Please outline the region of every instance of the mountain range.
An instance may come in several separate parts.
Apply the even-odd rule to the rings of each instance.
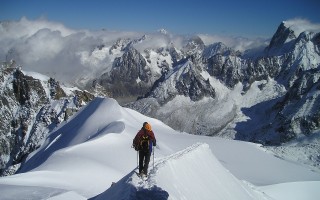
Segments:
[[[82,39],[88,46],[82,46],[71,59],[80,59],[76,63],[90,67],[81,73],[74,69],[77,76],[72,77],[68,84],[74,85],[69,87],[59,85],[59,75],[53,78],[20,69],[19,65],[34,58],[25,56],[30,52],[23,52],[18,45],[2,51],[6,58],[1,67],[1,153],[1,167],[3,175],[14,173],[25,158],[42,144],[42,139],[60,123],[68,120],[69,113],[75,112],[82,106],[80,102],[89,102],[96,96],[106,96],[114,98],[122,105],[148,116],[159,119],[174,129],[196,135],[216,136],[259,143],[266,145],[280,156],[291,156],[294,149],[302,149],[309,156],[299,155],[291,158],[319,168],[320,88],[320,32],[297,27],[289,22],[282,22],[271,39],[269,44],[263,48],[251,49],[244,51],[235,50],[221,42],[206,45],[200,36],[175,37],[162,30],[154,34],[129,37],[116,37],[112,40],[105,40],[104,31],[95,34],[100,39],[90,38],[95,41],[89,45],[88,39],[79,33],[70,33],[66,36],[61,32],[59,36],[66,42],[76,39]],[[27,37],[19,38],[31,42],[40,36],[58,34],[50,29],[41,29]],[[6,36],[14,24],[1,22],[2,30]],[[64,48],[62,52],[57,54],[62,58],[66,53]],[[71,45],[70,50],[76,48]],[[46,62],[41,61],[42,66]],[[57,63],[61,65],[60,59]]]

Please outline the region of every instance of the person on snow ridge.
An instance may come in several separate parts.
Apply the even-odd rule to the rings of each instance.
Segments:
[[[142,175],[147,175],[148,171],[148,167],[150,160],[153,145],[154,146],[156,146],[156,139],[151,127],[151,125],[147,122],[143,122],[143,126],[139,132],[138,132],[133,140],[133,146],[139,153],[139,174]]]

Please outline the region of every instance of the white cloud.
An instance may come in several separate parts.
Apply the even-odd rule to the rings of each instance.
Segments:
[[[288,27],[293,30],[296,36],[299,36],[299,34],[305,31],[313,32],[317,33],[320,32],[320,24],[313,23],[306,19],[298,18],[293,18],[295,19],[291,19],[284,21],[285,26]]]
[[[110,37],[101,37],[101,33],[97,32],[92,32],[85,30],[72,30],[67,28],[61,24],[48,21],[44,19],[40,19],[32,21],[25,18],[20,19],[22,20],[9,22],[2,22],[0,26],[0,60],[10,59],[14,59],[27,70],[34,71],[57,77],[63,81],[70,81],[88,71],[91,71],[88,66],[81,64],[79,57],[78,52],[85,51],[90,52],[97,46],[101,44],[108,39],[116,37],[116,33],[107,35]]]
[[[33,21],[28,19],[24,17],[23,17],[18,21],[12,21],[9,23],[5,23],[5,25],[2,25],[0,30],[2,31],[1,37],[8,38],[20,38],[29,37],[33,35],[37,32],[42,29],[49,29],[53,31],[59,31],[63,37],[67,36],[76,32],[76,31],[66,28],[63,24],[54,22],[48,21],[42,18]]]
[[[0,27],[0,60],[13,59],[26,70],[39,72],[59,79],[63,81],[73,82],[80,77],[93,77],[101,70],[112,66],[112,60],[115,55],[101,55],[109,53],[105,50],[97,53],[94,49],[101,45],[111,46],[120,38],[140,39],[145,33],[103,30],[98,31],[80,30],[74,30],[67,28],[62,24],[49,21],[45,19],[29,20],[24,17],[20,21],[1,22]],[[177,46],[181,46],[181,37],[155,32],[148,35],[145,41],[135,44],[135,48],[141,51],[147,48],[165,47],[172,42]]]
[[[252,39],[241,37],[236,37],[226,36],[216,35],[198,34],[199,37],[204,41],[205,45],[213,44],[214,43],[221,42],[230,47],[236,50],[238,50],[242,52],[248,49],[252,49],[257,48],[263,46],[267,46],[269,42],[269,39],[261,38],[250,38]]]

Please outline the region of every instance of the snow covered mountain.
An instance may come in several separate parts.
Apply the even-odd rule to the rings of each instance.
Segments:
[[[156,82],[150,92],[143,98],[128,106],[145,114],[162,120],[170,126],[182,131],[212,135],[216,134],[223,135],[230,135],[229,127],[236,126],[234,138],[248,141],[261,142],[265,144],[279,144],[297,138],[319,132],[319,72],[320,66],[319,33],[310,32],[288,26],[291,23],[282,22],[264,53],[257,57],[249,57],[231,50],[220,43],[206,48],[200,56],[198,52],[190,55],[189,59],[182,60]],[[238,122],[239,117],[244,116],[250,118],[252,122]],[[193,87],[198,84],[200,79],[207,80],[201,87]],[[190,78],[190,65],[193,73],[192,77],[198,77],[198,79]],[[197,98],[194,94],[208,93]],[[180,77],[186,80],[194,80],[181,83]],[[190,92],[181,91],[181,85]],[[252,114],[255,110],[259,110],[259,114]],[[256,125],[255,116],[260,120]],[[199,44],[196,49],[201,49]],[[186,119],[190,117],[193,121]]]
[[[0,88],[1,98],[0,102],[1,106],[0,117],[0,150],[1,154],[0,161],[0,175],[8,175],[13,173],[19,168],[20,164],[27,156],[41,145],[43,140],[47,135],[51,131],[61,122],[66,120],[88,102],[92,100],[94,96],[86,91],[82,91],[76,88],[68,88],[59,84],[55,79],[33,72],[22,71],[13,61],[9,63],[2,63],[0,71]]]
[[[297,163],[280,159],[259,145],[251,143],[212,137],[199,136],[177,132],[158,120],[144,116],[133,110],[121,107],[114,99],[96,98],[67,121],[60,124],[46,137],[41,147],[27,157],[18,174],[0,178],[0,185],[1,199],[7,200],[14,199],[50,199],[54,200],[75,199],[172,199],[222,199],[226,200],[253,199],[269,200],[300,199],[316,200],[319,196],[320,174],[312,171],[307,167]],[[150,173],[148,179],[143,182],[136,174],[137,159],[135,150],[131,148],[132,140],[144,121],[148,121],[151,125],[157,139],[157,146],[155,150],[154,159],[150,164]]]
[[[218,136],[260,143],[267,145],[283,145],[285,149],[281,147],[273,149],[281,155],[282,151],[290,156],[294,148],[305,149],[301,152],[308,152],[308,156],[300,155],[293,159],[319,167],[319,154],[320,150],[319,139],[319,92],[320,40],[319,27],[288,21],[281,23],[265,50],[247,49],[242,53],[242,48],[219,41],[211,43],[205,42],[206,36],[176,36],[162,30],[149,34],[114,32],[105,30],[97,31],[78,31],[67,29],[62,25],[50,23],[46,27],[44,22],[34,22],[22,19],[18,22],[1,22],[0,55],[8,61],[14,59],[25,67],[34,67],[38,72],[53,74],[55,78],[67,81],[91,92],[115,98],[120,104],[136,110],[148,116],[159,119],[176,130],[197,135]],[[43,39],[49,47],[43,48]]]
[[[189,55],[188,59],[182,60],[175,65],[156,82],[149,93],[137,101],[129,104],[127,106],[147,115],[161,120],[175,129],[193,134],[212,135],[217,135],[234,139],[249,141],[270,145],[277,145],[288,143],[289,149],[306,149],[302,152],[308,152],[308,156],[298,155],[295,159],[305,163],[309,163],[318,168],[320,147],[319,141],[320,125],[319,120],[320,112],[319,89],[320,51],[319,40],[320,32],[310,32],[303,27],[293,25],[289,22],[282,22],[265,51],[258,56],[242,55],[219,43],[206,47],[202,54],[197,53]],[[282,151],[292,155],[281,148],[275,148],[276,153]],[[195,49],[202,51],[199,44]],[[201,81],[197,80],[202,80],[201,87],[196,87]],[[181,91],[181,85],[186,89]],[[199,94],[199,98],[193,98]],[[181,83],[181,76],[184,81]],[[193,70],[189,70],[191,65]]]

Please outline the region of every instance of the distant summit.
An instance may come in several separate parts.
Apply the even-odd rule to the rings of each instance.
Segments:
[[[158,32],[163,34],[166,35],[170,33],[165,29],[159,29]]]

